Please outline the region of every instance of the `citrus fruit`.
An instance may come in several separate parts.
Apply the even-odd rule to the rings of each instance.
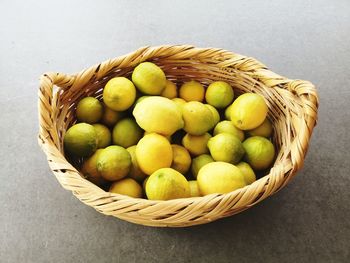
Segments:
[[[98,156],[97,161],[97,169],[103,178],[109,181],[114,181],[119,180],[126,176],[129,172],[131,167],[131,157],[127,150],[120,146],[112,145],[114,146],[109,146],[101,151]]]
[[[247,185],[252,183],[256,181],[256,176],[253,170],[248,163],[244,162],[241,162],[236,165],[240,170],[244,176],[245,180],[245,181]]]
[[[208,103],[216,108],[222,109],[223,108],[227,107],[233,100],[234,96],[234,92],[231,86],[227,83],[223,81],[215,81],[209,85],[206,91],[205,98],[207,102]]]
[[[224,113],[226,121],[227,120],[231,120],[231,114],[232,104],[230,105],[226,108]]]
[[[182,112],[184,123],[183,129],[188,133],[194,135],[202,135],[213,128],[214,124],[214,117],[210,109],[202,103],[196,101],[188,102],[182,106]]]
[[[149,178],[149,176],[145,178],[142,185],[144,193],[146,190],[146,185]]]
[[[142,188],[134,179],[130,178],[125,178],[123,179],[122,179],[113,183],[110,187],[109,192],[119,194],[126,195],[135,198],[141,198],[142,196]]]
[[[197,178],[198,173],[201,168],[205,165],[211,162],[214,162],[214,159],[208,154],[203,154],[194,158],[192,161],[191,169],[193,177],[196,178]]]
[[[144,99],[136,105],[134,109],[133,114],[139,126],[146,131],[152,133],[152,132],[157,133],[164,135],[172,135],[176,131],[184,127],[184,122],[182,116],[181,111],[174,101],[160,96],[153,96]]]
[[[98,171],[97,168],[97,161],[99,153],[103,150],[102,149],[98,149],[92,156],[85,160],[82,166],[81,172],[82,170],[82,172],[86,178],[86,179],[95,184],[99,186],[102,186],[108,183],[109,182],[105,180]]]
[[[66,152],[71,155],[78,157],[87,157],[91,155],[96,151],[97,147],[97,137],[95,129],[92,125],[85,123],[79,123],[70,127],[65,134],[64,139],[64,147]]]
[[[251,136],[260,136],[268,138],[271,136],[273,129],[271,122],[266,118],[262,124],[254,129],[250,130],[247,131],[248,135]]]
[[[183,138],[182,140],[182,144],[192,155],[197,156],[202,154],[209,153],[209,151],[207,145],[208,142],[211,137],[212,136],[208,133],[198,136],[192,135],[187,133]]]
[[[163,168],[158,170],[151,174],[147,181],[146,188],[146,194],[148,199],[153,200],[168,200],[173,199],[190,197],[190,187],[188,182],[182,174],[175,170],[171,168]]]
[[[213,116],[214,123],[213,126],[215,126],[218,122],[219,124],[220,118],[220,117],[219,113],[216,108],[209,104],[203,104],[212,112]]]
[[[103,106],[101,102],[97,99],[93,97],[85,97],[79,101],[76,111],[76,115],[79,122],[83,122],[91,124],[96,123],[100,120],[103,114]]]
[[[173,153],[172,148],[168,140],[164,137],[160,135],[155,133],[151,133],[143,137],[137,144],[135,153],[136,155],[137,161],[141,170],[145,173],[149,175],[161,168],[170,167],[173,159]]]
[[[190,190],[190,196],[193,197],[199,197],[200,195],[197,181],[195,180],[189,180],[191,181],[187,181],[189,182]]]
[[[165,135],[167,136],[160,134],[160,135],[164,136],[171,144],[172,138],[172,136],[170,135]],[[144,136],[150,134],[155,132],[149,132],[145,131],[144,134]]]
[[[214,136],[221,133],[229,133],[237,137],[242,141],[244,140],[244,132],[241,130],[235,127],[231,121],[226,120],[220,122],[215,126],[213,134]]]
[[[134,84],[128,79],[124,77],[116,77],[109,80],[105,86],[103,92],[103,100],[106,105],[113,110],[118,111],[122,111],[126,110],[134,103],[136,96],[136,90]]]
[[[101,123],[109,127],[112,127],[123,117],[124,113],[124,112],[115,111],[111,109],[105,105],[104,106],[104,111],[101,119]]]
[[[138,126],[135,120],[131,118],[125,118],[121,120],[114,126],[112,134],[113,138],[113,143],[117,145],[119,145],[125,148],[129,147],[133,145],[136,145],[138,141],[142,138],[143,133],[142,129]]]
[[[173,98],[172,101],[176,103],[176,105],[180,108],[178,109],[182,110],[182,106],[187,103],[186,102],[184,99],[178,98]]]
[[[269,167],[272,163],[274,159],[275,154],[275,150],[273,144],[267,139],[263,137],[259,136],[254,136],[247,139],[243,142],[243,146],[246,152],[245,157],[246,162],[255,170],[263,170]]]
[[[101,124],[95,124],[91,125],[95,128],[95,130],[97,138],[97,148],[104,148],[110,145],[111,143],[111,133],[109,129],[105,126]]]
[[[161,96],[171,99],[172,99],[177,97],[177,88],[175,84],[171,81],[170,80],[166,80],[166,84],[164,89],[161,94]]]
[[[191,165],[191,157],[189,153],[186,148],[182,147],[183,146],[173,144],[172,146],[173,154],[173,159],[171,167],[172,168],[183,174],[185,174],[189,169]]]
[[[179,97],[183,99],[188,102],[191,101],[199,101],[199,102],[203,101],[205,92],[205,90],[201,83],[192,80],[192,81],[187,82],[182,85],[179,90]]]
[[[208,147],[211,155],[215,161],[221,161],[230,163],[235,164],[239,162],[242,158],[245,152],[241,142],[237,137],[231,134],[227,133],[221,133],[209,139],[208,143]]]
[[[229,163],[223,162],[213,162],[207,164],[201,168],[198,174],[197,181],[199,189],[201,195],[206,195],[210,194],[217,193],[221,194],[230,192],[243,187],[246,185],[243,174],[241,172],[237,167]]]
[[[134,70],[132,74],[132,80],[136,87],[143,93],[151,95],[160,95],[164,89],[166,85],[166,77],[162,69],[153,63],[149,62],[143,62],[138,65]]]
[[[267,116],[268,108],[263,97],[260,95],[253,93],[245,93],[240,96],[233,102],[231,110],[231,120],[236,127],[242,130],[248,130],[253,129],[257,127],[262,124],[266,117]]]
[[[142,182],[147,176],[139,167],[136,157],[136,145],[133,145],[126,149],[129,153],[131,157],[131,166],[129,174],[129,177],[138,181],[138,182]]]

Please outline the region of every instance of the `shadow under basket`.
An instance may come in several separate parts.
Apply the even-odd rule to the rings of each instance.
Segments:
[[[112,59],[91,67],[73,76],[59,73],[47,73],[40,77],[39,102],[39,143],[46,155],[51,169],[62,186],[73,193],[79,200],[104,214],[114,216],[127,221],[143,225],[165,227],[182,227],[208,223],[241,212],[268,197],[285,186],[302,166],[312,132],[317,120],[318,96],[314,85],[308,81],[287,79],[267,69],[265,65],[255,59],[216,48],[198,48],[187,45],[144,47],[129,54]],[[144,61],[154,62],[164,70],[167,78],[179,84],[194,79],[206,85],[214,81],[221,80],[231,83],[236,95],[247,92],[257,93],[264,97],[269,109],[268,116],[274,126],[273,141],[276,148],[276,157],[273,167],[261,178],[252,184],[245,187],[226,194],[213,194],[202,197],[187,198],[164,201],[155,201],[124,196],[107,192],[85,179],[73,165],[68,162],[64,155],[63,142],[64,135],[69,126],[75,122],[75,109],[78,101],[86,96],[101,97],[102,89],[108,80],[117,76],[130,76],[135,66]]]

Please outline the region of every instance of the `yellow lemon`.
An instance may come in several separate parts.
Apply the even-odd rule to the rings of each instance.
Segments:
[[[155,133],[151,133],[143,137],[138,143],[136,147],[136,152],[135,152],[137,160],[139,166],[143,172],[149,175],[161,168],[170,167],[173,159],[173,153],[172,148],[168,140],[164,137],[160,135]]]
[[[91,125],[95,128],[95,130],[97,137],[97,148],[104,148],[110,145],[111,143],[111,133],[109,129],[105,126],[101,124],[95,124]]]
[[[100,120],[103,114],[103,106],[101,102],[97,99],[93,97],[85,97],[79,101],[76,111],[76,115],[79,122],[83,122],[91,124],[96,123]]]
[[[226,121],[227,120],[231,120],[231,114],[232,104],[230,105],[226,108],[224,113]]]
[[[229,163],[223,162],[213,162],[207,164],[201,168],[198,174],[197,181],[199,189],[201,195],[206,195],[216,193],[221,194],[230,192],[243,187],[247,184],[246,183],[244,177],[240,170],[235,166]]]
[[[127,150],[120,146],[109,146],[101,151],[98,156],[97,161],[97,169],[103,178],[109,181],[115,181],[121,179],[126,176],[129,172],[131,167],[131,157]]]
[[[240,96],[233,102],[231,110],[231,120],[236,127],[242,130],[248,130],[253,129],[257,127],[262,124],[266,117],[267,116],[268,108],[263,97],[261,95],[253,93],[245,93]]]
[[[214,162],[214,160],[210,155],[206,154],[202,154],[194,158],[192,161],[191,169],[193,177],[196,178],[197,178],[198,173],[201,168],[205,165],[211,162]]]
[[[186,148],[182,147],[183,146],[173,144],[172,146],[173,154],[173,159],[171,167],[172,168],[183,174],[187,173],[191,165],[191,157],[189,153]]]
[[[162,69],[155,64],[150,62],[143,62],[138,65],[134,70],[132,74],[132,80],[135,85],[142,93],[152,95],[160,95],[164,89],[166,85],[166,77]]]
[[[222,109],[223,108],[227,107],[233,100],[234,96],[234,92],[231,86],[227,83],[223,81],[215,81],[209,85],[206,91],[205,98],[208,103],[216,108]]]
[[[247,185],[252,183],[256,181],[256,176],[253,170],[248,163],[244,162],[241,162],[236,165],[240,170],[244,176],[245,180],[247,184]]]
[[[206,107],[209,108],[210,112],[211,111],[213,115],[214,124],[212,125],[215,126],[218,122],[219,124],[220,118],[220,117],[219,113],[216,108],[209,104],[205,104]]]
[[[153,200],[168,200],[173,199],[190,197],[190,187],[188,182],[182,174],[175,170],[171,168],[163,168],[156,171],[148,178],[146,186],[146,194],[148,199]]]
[[[99,186],[103,186],[107,184],[109,182],[105,180],[98,171],[97,168],[97,163],[98,155],[101,153],[102,149],[98,149],[92,156],[85,160],[82,166],[82,168],[81,170],[84,175],[86,178],[86,179]]]
[[[195,101],[191,101],[182,106],[182,112],[184,123],[184,130],[188,133],[194,135],[202,135],[213,128],[214,124],[214,117],[210,109],[202,103]]]
[[[172,101],[175,102],[178,107],[180,111],[182,111],[182,107],[185,103],[186,105],[186,101],[180,98],[173,98]]]
[[[221,133],[209,139],[208,143],[208,147],[211,155],[215,161],[221,161],[230,163],[235,164],[239,162],[242,158],[245,152],[241,142],[237,137],[231,134],[227,133]]]
[[[243,146],[245,150],[245,158],[246,162],[250,164],[251,167],[255,170],[262,170],[266,169],[271,166],[275,156],[275,150],[273,144],[267,139],[263,137],[259,136],[254,136],[247,139],[243,142]]]
[[[103,100],[106,105],[110,108],[115,111],[123,111],[128,109],[134,103],[136,96],[136,89],[133,83],[128,79],[124,77],[116,77],[109,80],[105,86],[103,92]]]
[[[91,155],[96,151],[97,147],[97,137],[95,129],[92,125],[85,123],[79,123],[70,127],[65,134],[64,139],[64,146],[65,152],[71,155],[78,157],[87,157]]]
[[[138,141],[142,138],[143,133],[142,129],[138,126],[135,120],[131,118],[126,118],[121,120],[114,126],[113,131],[113,143],[117,145],[119,145],[125,148],[129,147],[133,145],[136,145]]]
[[[237,137],[242,141],[244,140],[244,132],[241,130],[235,127],[231,121],[226,120],[220,122],[215,126],[213,134],[214,136],[221,133],[229,133]]]
[[[182,140],[182,144],[192,155],[197,156],[202,154],[209,153],[209,151],[207,145],[208,142],[211,137],[212,136],[208,133],[198,136],[192,135],[187,133],[183,138]]]
[[[138,182],[142,182],[147,176],[140,168],[137,161],[136,154],[136,145],[133,145],[126,149],[129,153],[131,157],[131,168],[129,174],[130,178],[137,180]]]
[[[119,194],[126,195],[135,198],[141,198],[142,196],[142,188],[134,179],[130,178],[126,178],[121,180],[120,180],[113,183],[110,187],[109,192]]]
[[[179,93],[179,97],[183,99],[188,102],[191,101],[199,101],[199,102],[203,101],[205,92],[205,90],[202,84],[196,81],[193,81],[193,80],[183,84],[180,88]]]
[[[164,135],[172,135],[176,131],[184,127],[184,123],[181,112],[176,103],[169,99],[159,96],[153,96],[144,99],[135,106],[133,113],[137,123],[141,128],[150,133],[158,133]]]
[[[172,136],[171,135],[167,135],[165,136],[166,135],[161,135],[163,136],[171,143],[172,141]],[[153,132],[149,132],[145,131],[144,134],[144,136],[148,134],[155,133]]]
[[[176,98],[177,96],[177,89],[176,84],[175,84],[171,81],[170,80],[166,80],[166,83],[165,88],[161,94],[161,96],[171,99]]]
[[[198,185],[196,180],[191,180],[189,181],[190,191],[190,196],[193,197],[199,197],[200,195]]]
[[[249,136],[260,136],[268,138],[272,135],[273,128],[271,122],[266,118],[262,124],[256,128],[251,130],[248,130],[247,132]]]

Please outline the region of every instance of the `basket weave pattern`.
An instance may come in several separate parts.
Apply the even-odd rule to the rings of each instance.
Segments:
[[[57,73],[47,73],[40,77],[39,102],[39,143],[46,155],[51,169],[62,186],[73,193],[80,200],[103,214],[110,215],[132,222],[145,225],[180,227],[206,223],[241,212],[266,198],[285,186],[302,166],[312,132],[317,120],[318,96],[315,87],[308,81],[287,79],[267,69],[265,65],[255,59],[219,49],[211,48],[196,48],[192,46],[183,45],[175,46],[144,47],[127,55],[106,61],[73,75]],[[101,97],[102,89],[110,78],[118,76],[130,76],[134,67],[144,61],[151,61],[162,67],[168,79],[180,84],[193,78],[205,84],[218,80],[229,82],[237,95],[246,92],[255,92],[265,97],[269,109],[268,118],[272,121],[274,128],[273,139],[277,154],[276,160],[269,173],[252,184],[227,194],[212,194],[207,196],[163,201],[154,201],[143,199],[137,199],[107,192],[86,180],[64,157],[63,140],[65,132],[71,124],[75,122],[75,108],[78,101],[86,96]]]

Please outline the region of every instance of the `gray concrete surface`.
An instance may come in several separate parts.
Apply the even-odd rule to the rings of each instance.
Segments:
[[[350,150],[349,134],[350,124],[350,2],[346,0],[326,1],[276,1],[82,1],[10,1],[0,0],[0,177],[0,262],[350,262],[350,175],[349,170]],[[220,47],[258,58],[276,72],[289,77],[311,80],[317,85],[320,97],[319,123],[315,130],[304,168],[287,187],[272,197],[241,214],[206,225],[182,229],[162,229],[139,226],[99,214],[83,204],[60,186],[49,169],[44,155],[38,147],[36,139],[38,130],[37,109],[38,75],[47,71],[73,73],[98,62],[132,51],[142,45],[172,44],[183,43],[206,47]]]

